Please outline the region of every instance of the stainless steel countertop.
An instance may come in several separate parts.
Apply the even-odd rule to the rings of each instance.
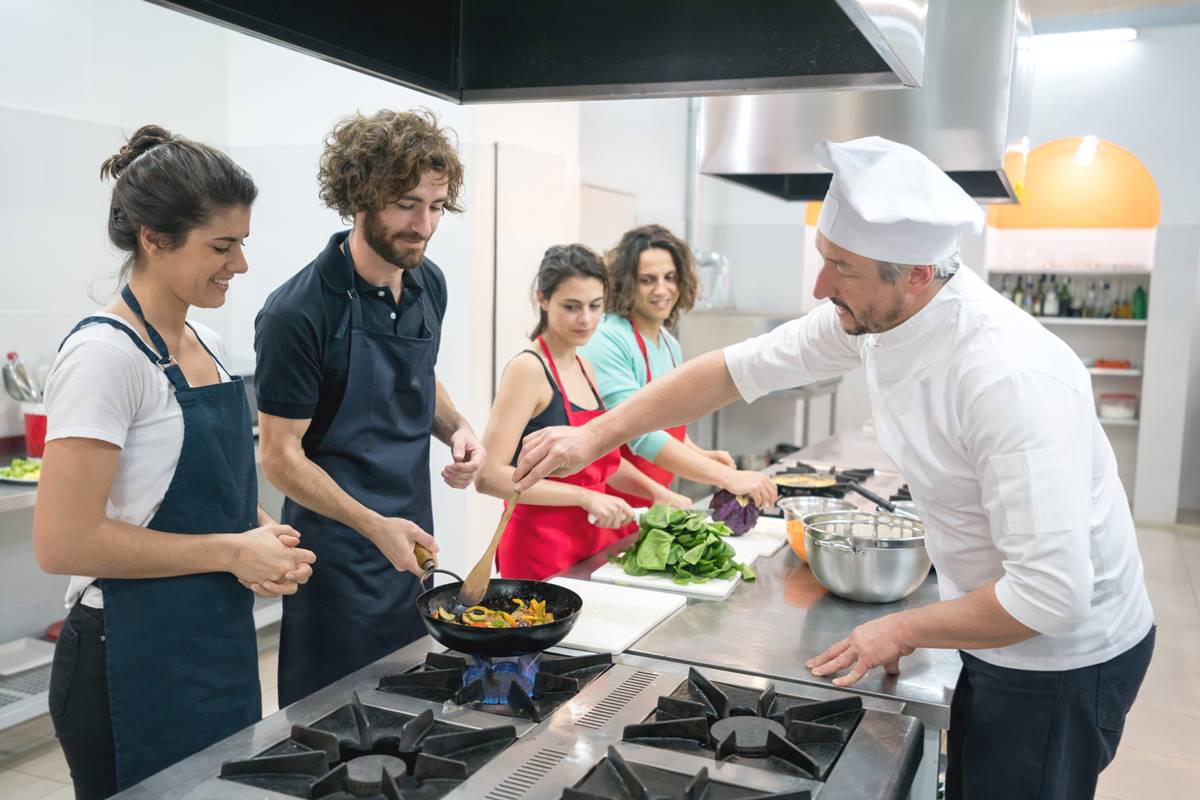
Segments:
[[[775,555],[755,561],[756,582],[742,582],[725,601],[695,599],[630,646],[627,653],[759,675],[772,679],[828,687],[832,678],[815,678],[803,664],[848,634],[854,627],[884,615],[938,601],[937,578],[933,572],[913,595],[900,602],[884,605],[860,604],[836,598],[825,589],[786,544]],[[891,677],[879,668],[845,691],[902,701],[906,711],[932,727],[948,729],[950,704],[962,662],[955,650],[921,649],[901,661],[901,674]],[[784,463],[799,460],[817,465],[834,464],[840,467],[873,467],[879,470],[895,470],[872,438],[859,434],[840,434],[789,456]],[[586,579],[605,562],[608,556],[625,548],[632,539],[623,540],[562,573],[567,577]],[[885,495],[901,483],[895,472],[865,482]],[[851,494],[845,499],[857,502]]]

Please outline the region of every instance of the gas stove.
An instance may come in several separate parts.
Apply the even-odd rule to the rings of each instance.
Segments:
[[[850,695],[832,690],[627,655],[610,656],[550,650],[536,658],[483,661],[443,651],[427,637],[341,680],[118,795],[122,800],[180,798],[191,800],[286,800],[293,797],[338,800],[591,800],[606,798],[738,800],[838,800],[907,797],[920,754],[922,723],[902,714],[899,702]]]

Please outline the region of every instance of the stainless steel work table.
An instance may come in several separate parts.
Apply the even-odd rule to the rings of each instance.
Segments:
[[[756,582],[742,582],[725,601],[690,599],[685,607],[652,629],[625,651],[632,654],[747,673],[778,680],[829,687],[833,679],[814,677],[804,663],[850,633],[856,626],[894,612],[939,601],[936,574],[932,573],[911,597],[897,603],[877,605],[850,602],[830,595],[786,544],[778,552],[755,563]],[[913,797],[935,797],[941,732],[949,727],[950,705],[962,662],[955,650],[920,649],[901,660],[899,675],[890,676],[880,667],[851,687],[835,687],[843,691],[901,701],[905,712],[919,718],[926,725],[925,756],[914,784]],[[840,435],[818,443],[784,460],[853,467],[873,467],[880,470],[894,470],[872,438],[858,434]],[[631,544],[631,537],[564,571],[566,577],[586,579],[612,555]],[[885,493],[895,488],[867,481],[867,486]]]

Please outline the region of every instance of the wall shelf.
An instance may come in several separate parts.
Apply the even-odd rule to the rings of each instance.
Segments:
[[[1047,327],[1060,326],[1099,326],[1145,328],[1147,324],[1147,320],[1104,318],[1049,317],[1033,317]]]
[[[1123,369],[1089,367],[1088,372],[1095,376],[1128,377],[1142,377],[1142,370],[1137,368]]]
[[[1139,419],[1108,419],[1101,417],[1097,418],[1103,426],[1118,427],[1136,427],[1139,423]]]

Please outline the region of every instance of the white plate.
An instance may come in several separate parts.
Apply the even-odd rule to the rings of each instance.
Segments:
[[[55,647],[53,643],[26,637],[0,645],[0,675],[7,676],[15,674],[52,662]]]

